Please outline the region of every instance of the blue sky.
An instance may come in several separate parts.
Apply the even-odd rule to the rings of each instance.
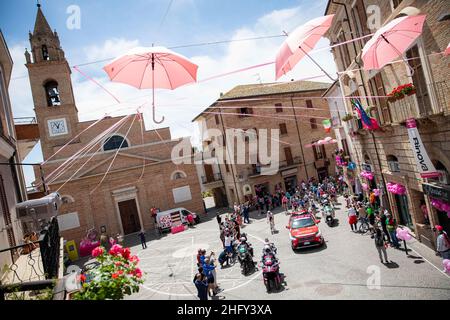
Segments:
[[[199,0],[135,0],[131,1],[107,0],[99,1],[77,0],[41,0],[43,11],[51,27],[57,31],[70,66],[117,56],[136,46],[147,46],[156,45],[171,46],[281,34],[283,30],[288,32],[311,19],[323,15],[327,1],[323,0],[244,0],[237,1]],[[236,85],[260,82],[274,82],[273,65],[181,88],[174,91],[158,90],[156,100],[159,116],[164,115],[167,119],[162,125],[171,126],[172,137],[191,136],[198,140],[196,126],[190,122],[195,116],[219,97],[220,92],[226,92]],[[32,99],[23,54],[25,47],[29,48],[28,31],[33,30],[36,13],[36,0],[16,0],[12,1],[0,1],[0,27],[5,37],[15,64],[9,90],[15,117],[34,116]],[[190,58],[199,65],[198,79],[273,60],[284,38],[268,39],[175,49],[180,53]],[[149,100],[149,93],[116,83],[110,83],[102,69],[106,62],[83,66],[83,71],[94,77],[124,102],[119,106],[97,86],[73,70],[72,79],[80,120],[94,119],[110,111],[113,115],[131,113],[138,104]],[[311,62],[304,59],[292,72],[279,80],[284,81],[317,75],[321,73]],[[66,12],[70,5],[78,5],[81,13],[81,28],[70,30],[66,24],[70,14]],[[334,72],[334,64],[331,54],[326,50],[314,55],[327,71]],[[43,161],[38,144],[25,160],[32,162]],[[28,185],[33,179],[33,172],[26,167],[25,171]],[[147,129],[155,128],[148,117],[150,113],[144,112]],[[316,47],[326,47],[328,43],[324,38]],[[315,80],[329,82],[326,77]],[[162,19],[167,11],[166,19]]]

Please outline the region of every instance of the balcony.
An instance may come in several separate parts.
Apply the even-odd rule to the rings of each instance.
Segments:
[[[22,162],[24,159],[34,147],[40,139],[40,135],[38,125],[35,117],[22,117],[20,118],[14,118],[14,122],[17,139],[17,143],[21,160]]]
[[[301,157],[295,157],[290,161],[284,160],[279,162],[278,165],[278,169],[274,170],[272,171],[274,172],[269,172],[270,165],[266,165],[262,166],[261,164],[253,165],[252,169],[250,169],[248,177],[251,178],[255,178],[261,175],[261,170],[265,174],[273,174],[278,172],[284,170],[297,167],[298,165],[302,164]],[[268,171],[264,171],[265,168]]]
[[[223,182],[222,175],[219,173],[214,173],[213,175],[205,176],[201,176],[201,180],[204,187],[207,188],[213,189],[214,188],[220,187],[224,185]]]
[[[432,82],[428,84],[428,91],[420,96],[416,94],[404,97],[403,99],[392,102],[388,102],[391,116],[392,123],[402,123],[411,118],[419,119],[442,114],[448,114],[450,111],[450,102],[448,96],[450,93],[450,86],[448,81]]]

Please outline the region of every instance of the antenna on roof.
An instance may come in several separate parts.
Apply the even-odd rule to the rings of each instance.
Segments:
[[[41,6],[40,2],[38,1],[40,0],[37,0],[37,7],[40,8]]]

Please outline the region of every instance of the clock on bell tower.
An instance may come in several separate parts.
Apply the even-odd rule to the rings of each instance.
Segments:
[[[31,54],[26,50],[25,54],[35,111],[40,132],[42,153],[45,160],[55,152],[57,148],[65,144],[73,138],[77,134],[78,128],[78,113],[74,99],[71,78],[71,71],[63,50],[60,45],[59,37],[56,31],[52,31],[41,9],[41,7],[38,3],[37,13],[33,32],[29,32],[29,39],[31,47]]]

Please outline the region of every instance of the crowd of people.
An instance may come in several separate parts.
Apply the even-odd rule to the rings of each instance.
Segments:
[[[250,218],[250,211],[257,211],[259,215],[266,215],[267,222],[271,227],[272,235],[274,226],[274,217],[272,210],[282,207],[285,212],[305,210],[315,215],[319,212],[319,205],[324,206],[324,201],[330,201],[332,205],[336,203],[338,196],[344,196],[351,232],[359,232],[358,228],[365,224],[374,241],[381,263],[386,264],[391,263],[388,258],[386,249],[390,246],[396,249],[401,249],[400,241],[397,237],[398,223],[391,213],[385,208],[380,205],[380,199],[372,192],[366,198],[362,193],[354,195],[343,180],[342,176],[324,178],[320,183],[313,179],[299,183],[296,187],[284,191],[279,187],[275,189],[275,193],[271,194],[259,189],[256,195],[246,199],[245,203],[239,204],[235,203],[232,212],[223,216],[217,215],[218,222],[223,250],[218,257],[217,261],[221,268],[228,264],[229,258],[240,244],[247,245],[253,257],[253,249],[247,239],[246,234],[241,232],[241,226],[251,223]],[[216,274],[216,259],[214,251],[207,255],[205,250],[199,249],[197,260],[199,269],[194,279],[194,283],[198,290],[199,299],[206,299],[210,296],[216,295],[219,291]],[[440,226],[435,226],[438,233],[437,250],[444,259],[450,259],[450,241],[447,235]],[[276,254],[273,250],[275,246],[266,240],[262,254]]]

